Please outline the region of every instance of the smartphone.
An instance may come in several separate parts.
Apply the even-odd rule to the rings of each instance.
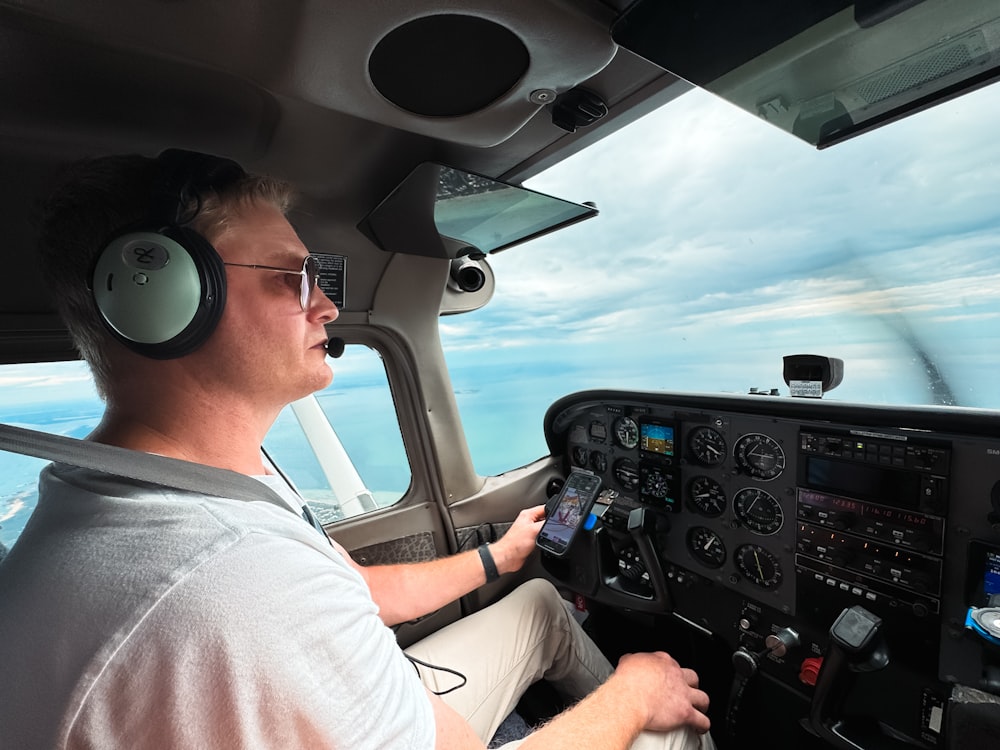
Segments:
[[[600,478],[590,472],[574,469],[566,480],[556,500],[552,511],[545,521],[536,539],[536,545],[543,550],[560,557],[566,553],[577,532],[584,522],[599,491],[601,483]]]

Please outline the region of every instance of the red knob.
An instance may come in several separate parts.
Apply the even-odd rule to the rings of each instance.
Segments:
[[[811,657],[803,660],[800,669],[799,678],[802,683],[812,686],[815,686],[820,669],[823,661],[822,657]]]

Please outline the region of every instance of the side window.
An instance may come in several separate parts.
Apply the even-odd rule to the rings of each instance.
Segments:
[[[271,459],[294,483],[322,523],[331,523],[392,505],[402,498],[410,484],[411,474],[385,369],[380,355],[368,346],[348,345],[340,358],[332,361],[334,380],[328,388],[284,408],[265,439],[264,446]]]
[[[0,366],[0,412],[3,422],[20,427],[82,439],[98,425],[105,406],[97,395],[89,369],[82,361],[8,365]],[[20,534],[37,503],[37,481],[39,472],[49,461],[0,450],[0,559],[4,556]]]

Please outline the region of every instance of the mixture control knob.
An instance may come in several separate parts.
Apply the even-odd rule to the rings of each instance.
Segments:
[[[801,682],[807,685],[815,686],[820,669],[823,661],[823,657],[810,657],[803,660],[800,666],[799,678]]]

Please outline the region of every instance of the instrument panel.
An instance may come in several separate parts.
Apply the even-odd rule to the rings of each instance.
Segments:
[[[963,626],[970,610],[987,604],[988,560],[1000,561],[1000,424],[999,414],[957,409],[873,407],[777,397],[591,391],[560,398],[545,415],[546,436],[551,453],[602,478],[601,517],[564,560],[542,560],[550,574],[571,589],[598,602],[635,611],[676,616],[733,647],[759,651],[770,635],[792,628],[802,643],[785,657],[765,659],[770,675],[808,696],[828,641],[831,626],[842,611],[858,604],[881,620],[893,657],[892,666],[872,682],[876,690],[902,690],[894,725],[932,747],[941,738],[934,707],[943,707],[952,683],[995,689],[987,675],[1000,668],[1000,633],[996,644]]]

